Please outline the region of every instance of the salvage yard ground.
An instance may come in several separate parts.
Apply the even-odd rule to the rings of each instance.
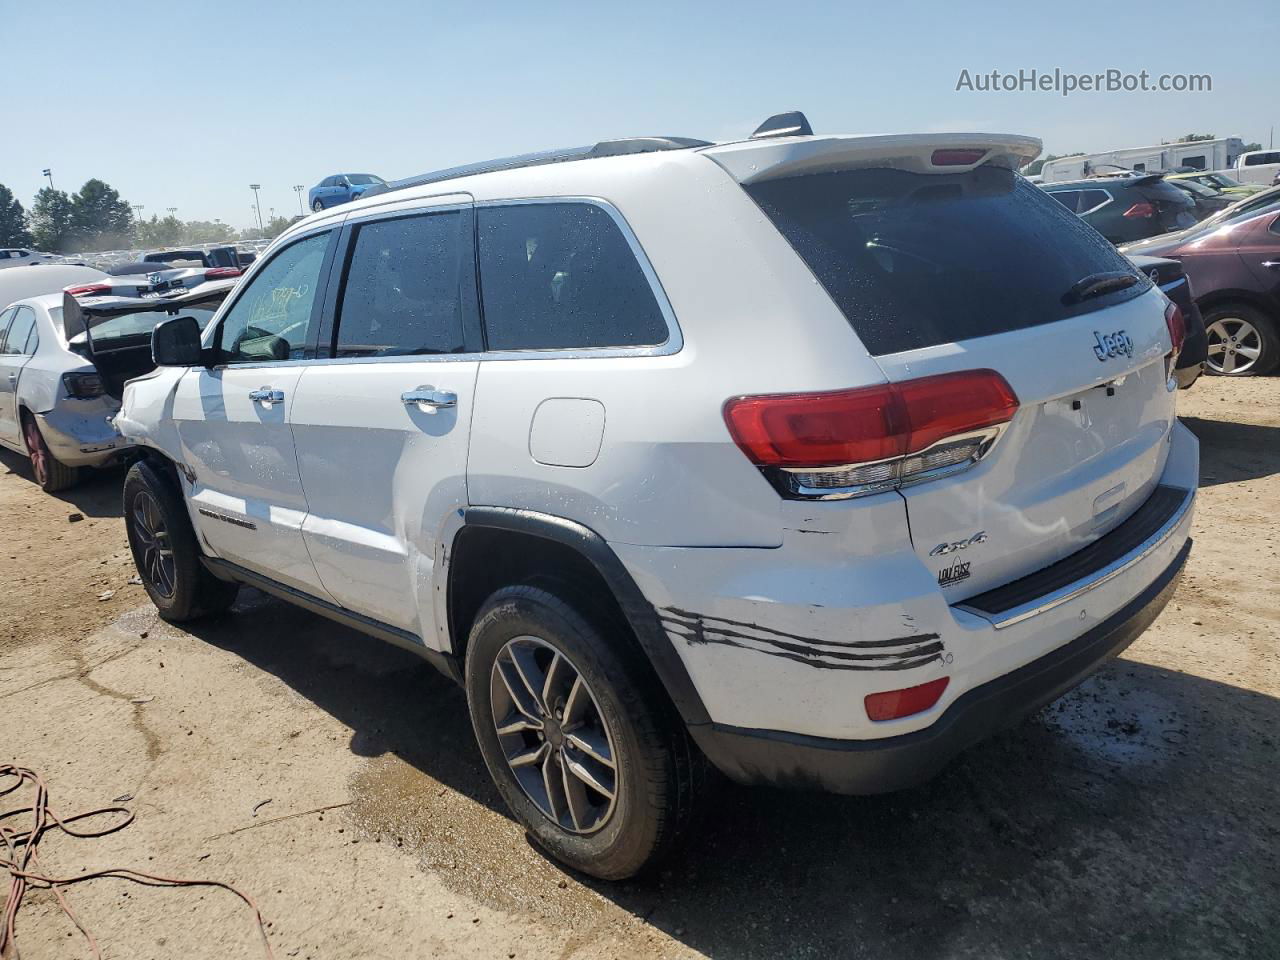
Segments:
[[[55,498],[33,486],[26,460],[0,452],[0,759],[41,770],[63,815],[125,798],[138,820],[122,832],[90,841],[49,834],[41,848],[43,868],[65,875],[109,865],[234,883],[259,900],[277,957],[878,957],[1280,957],[1280,379],[1204,380],[1178,398],[1184,420],[1201,439],[1202,482],[1191,562],[1172,605],[1124,657],[1042,714],[966,754],[930,785],[894,796],[855,799],[718,786],[712,814],[688,850],[655,879],[610,885],[569,875],[536,853],[502,808],[474,745],[461,692],[412,656],[247,590],[230,616],[183,631],[159,622],[134,574],[119,513],[120,472],[103,474]],[[233,958],[262,956],[249,911],[229,894],[209,888],[158,890],[107,879],[72,887],[67,896],[110,958]],[[30,892],[16,927],[23,960],[86,955],[49,892]]]

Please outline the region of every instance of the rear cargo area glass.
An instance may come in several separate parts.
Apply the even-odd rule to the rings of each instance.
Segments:
[[[1098,233],[1030,182],[1004,168],[982,167],[967,173],[919,174],[890,169],[861,169],[765,181],[744,188],[809,266],[872,354],[883,355],[1050,323],[1138,296],[1151,286],[1145,277],[1128,290],[1069,306],[1062,299],[1075,282],[1094,273],[1132,270],[1132,266]]]

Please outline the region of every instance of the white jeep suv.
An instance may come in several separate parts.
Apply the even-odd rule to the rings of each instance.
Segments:
[[[734,779],[870,794],[928,779],[962,748],[1061,695],[1141,634],[1168,601],[1187,556],[1198,459],[1196,439],[1176,420],[1173,367],[1183,330],[1175,307],[1095,232],[1015,172],[1040,150],[1038,140],[1004,135],[814,136],[796,114],[734,144],[647,137],[425,175],[300,222],[272,244],[203,332],[179,317],[154,333],[155,373],[128,383],[117,427],[146,453],[124,483],[125,514],[136,565],[161,615],[175,622],[225,609],[245,583],[418,653],[465,686],[477,741],[504,799],[539,844],[566,863],[602,878],[626,877],[656,860],[687,828],[708,763]]]

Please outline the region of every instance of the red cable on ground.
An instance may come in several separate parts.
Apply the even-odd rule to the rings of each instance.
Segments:
[[[63,911],[85,938],[96,960],[102,960],[97,941],[80,922],[62,894],[61,887],[97,878],[119,878],[146,885],[173,887],[204,886],[218,887],[236,895],[252,909],[268,960],[275,960],[261,912],[253,899],[230,884],[209,880],[192,880],[163,877],[124,868],[111,868],[64,878],[51,877],[38,872],[37,845],[45,832],[56,827],[69,836],[80,838],[101,837],[122,829],[132,823],[135,815],[126,808],[114,805],[61,818],[50,807],[48,789],[40,775],[32,770],[10,764],[0,764],[0,782],[10,777],[15,782],[0,789],[0,798],[13,792],[28,782],[36,789],[33,805],[0,813],[0,822],[24,814],[31,814],[30,829],[17,831],[0,823],[0,837],[4,850],[0,865],[8,872],[10,879],[0,937],[0,958],[16,957],[16,917],[27,888],[33,886],[51,888]],[[77,821],[112,814],[121,814],[121,819],[99,830],[76,830],[67,825]]]

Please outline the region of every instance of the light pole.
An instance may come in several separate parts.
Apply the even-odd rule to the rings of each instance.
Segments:
[[[258,225],[260,231],[263,230],[263,224],[261,216],[259,197],[260,184],[250,184],[250,189],[254,192],[255,200],[254,207],[256,212]]]
[[[135,212],[135,216],[138,222],[142,222],[142,212],[145,208],[145,205],[139,204],[135,204],[131,206]]]
[[[300,215],[305,215],[305,212],[303,208],[302,193],[306,186],[303,185],[293,185],[293,189],[297,195],[299,205]]]
[[[178,208],[176,207],[167,207],[166,209],[168,213],[169,213],[171,217],[175,214]]]
[[[54,189],[54,186],[51,174],[51,168],[44,168],[42,171],[42,176],[49,178],[49,185],[51,190]]]

